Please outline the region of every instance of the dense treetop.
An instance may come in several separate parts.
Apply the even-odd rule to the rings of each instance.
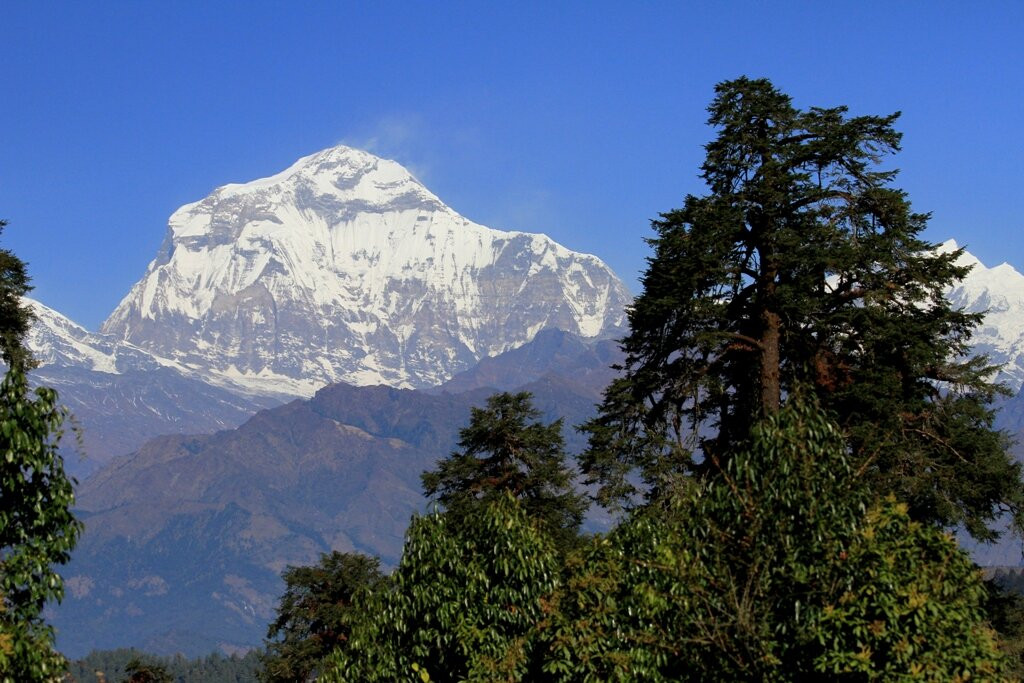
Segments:
[[[708,121],[717,131],[702,168],[708,194],[686,197],[683,206],[654,221],[653,250],[640,293],[630,311],[624,374],[608,388],[599,417],[589,424],[590,446],[582,464],[590,482],[600,485],[599,499],[606,504],[635,503],[638,493],[653,498],[691,474],[721,469],[724,459],[748,438],[752,424],[778,410],[785,396],[801,384],[812,388],[826,408],[837,416],[858,468],[880,493],[892,492],[909,505],[912,517],[950,525],[963,524],[977,537],[991,537],[987,527],[1002,508],[1020,513],[1024,499],[1019,466],[1006,455],[1004,437],[993,430],[990,403],[999,388],[990,385],[984,359],[966,359],[970,337],[981,316],[952,309],[943,292],[968,270],[956,264],[960,251],[941,253],[919,236],[929,216],[912,210],[906,194],[891,184],[896,173],[881,166],[884,157],[899,150],[896,116],[849,116],[845,107],[799,109],[768,81],[742,78],[718,84]],[[640,487],[630,473],[640,472]]]
[[[438,469],[422,473],[425,494],[439,501],[456,524],[465,522],[466,518],[479,513],[482,506],[508,495],[521,500],[528,515],[538,520],[563,548],[574,542],[587,507],[586,498],[572,489],[573,473],[567,464],[561,419],[546,425],[539,421],[540,412],[533,407],[532,396],[525,392],[513,394],[505,392],[492,395],[484,408],[472,408],[470,423],[460,431],[459,449],[438,464]]]
[[[160,669],[166,672],[174,683],[257,683],[256,672],[259,662],[259,652],[253,651],[241,656],[212,653],[204,657],[189,659],[180,655],[165,657],[148,654],[135,649],[97,650],[80,659],[70,662],[69,673],[72,681],[79,683],[121,683],[129,678],[128,666],[134,663],[141,666],[135,669],[136,673],[143,666],[155,671]]]

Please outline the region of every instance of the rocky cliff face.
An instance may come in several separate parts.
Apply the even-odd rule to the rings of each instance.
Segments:
[[[24,302],[32,311],[35,318],[25,341],[39,365],[46,367],[63,367],[114,374],[126,372],[155,370],[164,367],[184,372],[185,368],[165,359],[159,358],[148,352],[111,335],[90,332],[62,314],[33,299],[25,297]]]
[[[596,257],[569,251],[543,235],[493,230],[467,220],[439,200],[400,165],[351,148],[337,146],[302,159],[275,176],[240,185],[225,185],[201,201],[184,206],[172,215],[163,247],[146,272],[105,323],[101,331],[206,374],[215,383],[259,393],[286,391],[295,395],[310,395],[317,387],[336,382],[416,387],[436,385],[485,358],[522,345],[544,328],[559,328],[586,338],[599,338],[622,323],[630,295],[614,274]]]

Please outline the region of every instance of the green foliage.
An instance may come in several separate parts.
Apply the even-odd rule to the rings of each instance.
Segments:
[[[558,680],[612,681],[743,680],[962,680],[969,673],[982,680],[1001,680],[1005,664],[982,614],[985,593],[979,573],[948,535],[909,519],[906,506],[891,499],[865,509],[867,497],[846,456],[842,434],[811,402],[798,398],[755,428],[750,445],[729,458],[717,475],[691,484],[660,505],[639,510],[609,535],[570,560],[564,589],[554,603],[555,615],[544,635],[550,644],[545,669]]]
[[[56,392],[45,387],[30,392],[25,374],[33,362],[22,342],[34,317],[21,298],[31,289],[25,264],[9,250],[0,249],[0,357],[9,368],[0,387],[0,679],[3,683],[58,680],[67,662],[53,650],[53,631],[41,618],[46,601],[63,598],[63,581],[51,565],[66,563],[81,527],[72,514],[74,480],[65,475],[58,447],[66,411],[58,406]],[[0,233],[7,223],[0,221]]]
[[[22,302],[22,297],[32,289],[27,271],[26,264],[12,252],[6,249],[0,249],[0,357],[8,367],[16,366],[27,370],[32,364],[31,355],[22,343],[34,318],[33,312]],[[7,224],[5,220],[0,220],[0,234]]]
[[[993,627],[999,635],[1001,649],[1007,656],[1011,672],[1016,680],[1024,680],[1024,589],[1024,569],[1014,568],[1007,570],[1001,567],[984,583],[988,592],[985,607],[985,611]]]
[[[898,115],[849,117],[845,108],[800,110],[768,81],[743,78],[718,84],[708,122],[718,130],[702,168],[709,194],[687,197],[683,206],[654,221],[653,254],[629,317],[631,330],[623,342],[626,372],[607,389],[600,415],[587,426],[591,443],[581,463],[590,483],[600,484],[600,502],[632,505],[640,494],[652,500],[692,474],[710,475],[748,439],[752,424],[779,409],[783,397],[801,383],[813,387],[823,406],[838,415],[846,444],[878,494],[892,492],[909,504],[912,517],[948,525],[963,524],[978,538],[992,537],[987,527],[1004,504],[1020,512],[1024,498],[1019,466],[1006,455],[1004,437],[993,430],[990,403],[998,389],[988,384],[985,361],[963,359],[980,316],[951,309],[943,291],[968,270],[955,264],[960,252],[936,254],[933,245],[919,238],[928,215],[913,212],[904,192],[890,185],[896,173],[878,168],[882,157],[898,150],[901,135],[892,127]]]
[[[194,659],[187,659],[183,656],[161,657],[141,652],[133,649],[94,651],[82,659],[72,661],[69,666],[70,679],[77,683],[122,683],[131,675],[128,670],[133,660],[150,667],[161,667],[175,683],[255,683],[257,679],[256,671],[259,664],[259,652],[252,651],[243,656],[227,656],[217,653]]]
[[[567,466],[561,420],[545,425],[536,420],[540,414],[532,405],[530,393],[500,393],[490,397],[485,408],[472,408],[470,425],[460,431],[459,450],[440,462],[436,471],[423,472],[422,479],[426,496],[436,498],[446,509],[451,524],[460,525],[467,519],[478,514],[481,507],[509,495],[522,501],[525,513],[541,523],[544,529],[554,537],[559,547],[566,548],[574,544],[587,506],[585,497],[574,492],[572,485],[573,474]]]
[[[826,416],[812,392],[796,391],[779,412],[756,423],[746,444],[719,462],[716,474],[684,480],[654,504],[636,510],[608,535],[561,555],[511,494],[479,506],[478,515],[460,518],[441,513],[413,520],[401,563],[387,587],[358,600],[350,638],[325,661],[323,681],[585,681],[1010,680],[1011,666],[983,615],[987,594],[979,572],[949,536],[908,516],[908,506],[890,497],[877,503],[851,459],[841,428]]]
[[[532,522],[523,504],[507,495],[479,506],[477,514],[455,524],[449,515],[437,514],[413,519],[401,562],[393,576],[390,589],[376,593],[361,607],[365,618],[354,626],[350,641],[330,658],[321,680],[362,682],[407,680],[436,681],[505,681],[536,680],[530,669],[538,662],[536,626],[545,616],[545,600],[558,584],[558,557],[548,536]]]
[[[262,681],[273,682],[305,681],[318,671],[320,661],[348,639],[353,618],[353,602],[361,593],[379,590],[384,580],[379,568],[379,560],[361,554],[334,552],[322,555],[316,566],[288,567],[282,575],[286,585],[276,619],[269,627],[265,653],[259,674]]]
[[[833,570],[835,591],[813,621],[814,631],[822,650],[815,659],[816,669],[832,674],[855,674],[860,680],[887,681],[902,678],[925,680],[1009,680],[1008,665],[999,652],[995,633],[985,624],[984,606],[987,595],[979,571],[951,537],[909,518],[906,505],[891,499],[869,510],[846,550],[841,565]]]
[[[541,424],[526,428],[528,397],[498,396],[474,415],[456,453],[423,482],[449,511],[415,521],[393,585],[368,599],[347,643],[330,657],[326,680],[551,680],[574,681],[1008,680],[1012,667],[983,614],[989,595],[969,558],[935,525],[960,523],[982,538],[1000,503],[1019,511],[1024,498],[1019,466],[1009,461],[988,405],[998,390],[986,383],[985,361],[961,360],[979,316],[951,310],[943,290],[967,271],[917,237],[928,217],[912,212],[903,192],[888,186],[895,174],[876,169],[881,155],[898,149],[895,117],[847,117],[845,108],[798,110],[768,82],[743,79],[720,84],[710,111],[720,136],[710,144],[703,174],[711,192],[656,221],[655,251],[631,315],[624,376],[607,389],[600,416],[587,426],[591,442],[582,464],[604,503],[647,501],[607,536],[562,554],[552,554],[527,519],[554,525],[528,508],[534,496],[521,496],[531,473],[519,454],[525,432],[535,429],[543,453],[555,442]]]
[[[55,680],[60,677],[66,662],[52,649],[53,631],[43,620],[41,615],[45,602],[63,598],[63,581],[53,567],[67,562],[82,527],[72,514],[74,480],[65,474],[58,446],[66,413],[57,403],[56,392],[45,387],[30,391],[22,369],[15,363],[7,373],[0,387],[0,678],[4,683]]]

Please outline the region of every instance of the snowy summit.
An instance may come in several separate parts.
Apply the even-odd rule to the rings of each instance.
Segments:
[[[203,373],[218,384],[257,393],[308,395],[325,384],[339,382],[416,387],[436,385],[483,358],[520,346],[544,328],[557,328],[591,338],[607,335],[624,323],[630,296],[621,281],[597,257],[570,251],[543,235],[493,230],[465,219],[442,202],[398,163],[341,145],[303,158],[276,175],[243,184],[224,185],[203,200],[185,205],[171,215],[164,243],[146,272],[104,324],[101,331]]]
[[[984,322],[975,330],[971,343],[973,353],[987,354],[991,362],[1002,366],[995,379],[1005,384],[1016,394],[1024,384],[1024,276],[1006,262],[989,269],[966,250],[957,263],[973,267],[968,275],[949,290],[947,296],[955,308],[962,308],[970,312],[985,312]],[[956,240],[948,240],[939,247],[939,252],[949,252],[959,248]]]

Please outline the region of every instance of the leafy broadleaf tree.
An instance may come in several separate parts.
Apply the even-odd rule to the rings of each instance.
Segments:
[[[573,474],[567,465],[561,420],[546,425],[539,421],[540,413],[533,407],[530,393],[501,393],[490,396],[485,408],[472,408],[470,424],[460,431],[459,450],[440,462],[436,470],[422,473],[425,495],[436,499],[445,509],[451,523],[457,524],[478,512],[481,506],[509,495],[521,500],[526,514],[540,523],[562,549],[575,543],[587,505],[585,497],[572,489]]]
[[[265,652],[258,678],[269,683],[305,681],[318,672],[323,658],[348,640],[354,618],[353,603],[359,595],[382,589],[385,580],[379,568],[379,560],[365,555],[335,551],[322,555],[318,564],[313,566],[288,567],[283,573],[286,589],[277,611],[277,618],[269,626]]]
[[[389,588],[370,595],[358,607],[363,617],[355,622],[350,639],[326,661],[322,681],[361,683],[401,681],[538,681],[540,657],[538,626],[547,615],[546,601],[559,584],[559,556],[550,537],[526,511],[526,504],[505,492],[474,507],[475,514],[459,520],[441,512],[412,519],[400,564],[392,576]]]
[[[599,500],[606,504],[634,504],[640,494],[652,499],[681,485],[690,474],[715,472],[748,439],[752,424],[776,412],[798,382],[811,386],[824,407],[837,415],[848,447],[877,493],[892,492],[909,504],[911,517],[947,525],[962,524],[977,538],[993,538],[988,525],[1005,506],[1021,517],[1024,489],[1019,466],[1007,456],[1004,436],[993,429],[990,404],[997,392],[983,359],[965,359],[970,336],[982,316],[952,309],[943,292],[969,269],[956,264],[961,251],[942,253],[919,236],[929,216],[913,212],[904,192],[890,185],[896,173],[879,167],[884,156],[899,150],[900,134],[893,128],[897,116],[848,116],[846,107],[799,109],[767,80],[738,79],[718,84],[708,122],[718,130],[702,168],[708,195],[687,197],[682,208],[664,214],[652,224],[657,232],[640,294],[629,312],[630,331],[623,341],[625,373],[608,388],[598,417],[587,425],[591,443],[581,462],[589,482],[599,484]]]
[[[82,527],[72,513],[74,479],[66,475],[58,448],[67,411],[58,405],[56,392],[46,387],[30,390],[25,373],[32,359],[22,342],[33,316],[20,298],[30,289],[24,263],[8,250],[0,250],[0,354],[8,367],[0,388],[0,680],[5,683],[59,680],[66,667],[66,660],[53,650],[53,629],[41,618],[45,603],[63,597],[63,580],[53,567],[67,562]]]
[[[386,589],[361,595],[349,639],[324,661],[321,680],[332,682],[415,681],[576,681],[1009,680],[1007,662],[983,616],[984,589],[979,572],[951,537],[928,524],[910,520],[906,506],[890,497],[878,504],[855,470],[839,428],[820,409],[814,397],[795,396],[777,413],[756,424],[747,447],[732,454],[716,474],[690,480],[671,497],[635,511],[608,536],[561,555],[511,494],[483,504],[456,525],[446,513],[414,518],[399,566]]]
[[[986,623],[983,606],[986,596],[980,573],[954,540],[931,525],[911,520],[906,505],[890,497],[876,503],[847,456],[843,434],[810,397],[798,397],[754,427],[749,446],[732,454],[716,474],[692,479],[670,499],[637,510],[608,536],[570,559],[564,587],[552,602],[554,616],[543,631],[548,647],[544,668],[555,680],[736,681],[848,680],[1010,680],[996,637]]]

